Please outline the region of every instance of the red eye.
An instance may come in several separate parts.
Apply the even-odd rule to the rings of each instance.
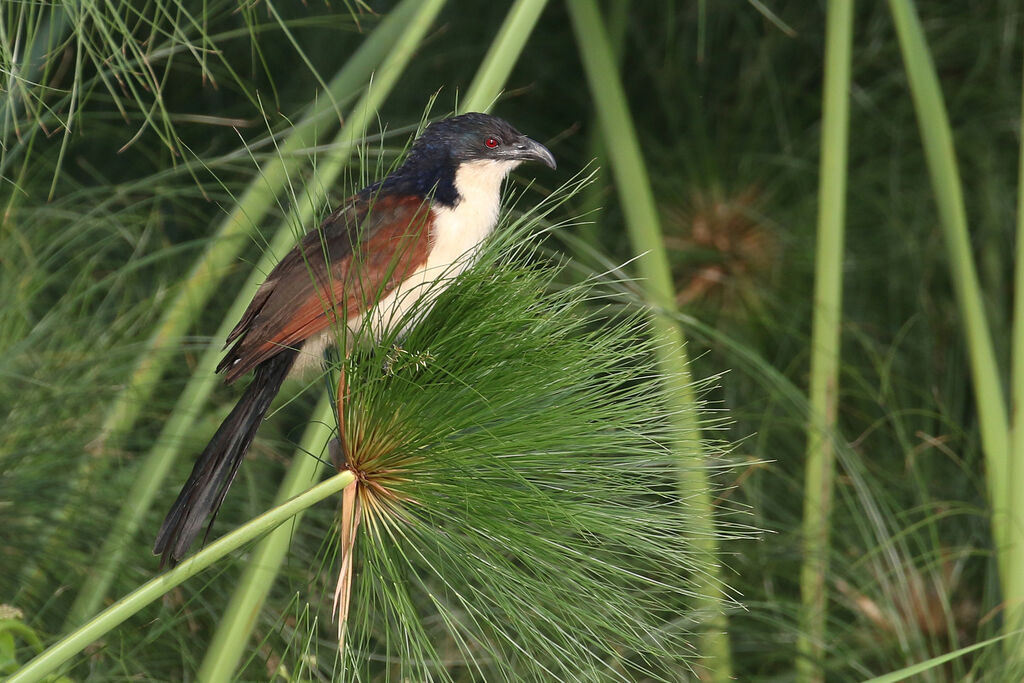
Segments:
[[[485,142],[486,147],[491,148],[496,148],[499,143],[497,139],[493,137],[488,137]]]

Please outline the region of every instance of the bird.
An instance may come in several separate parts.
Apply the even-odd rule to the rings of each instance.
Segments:
[[[323,363],[323,353],[342,335],[347,346],[361,334],[379,340],[389,333],[401,334],[423,317],[439,294],[468,266],[498,222],[503,179],[522,162],[539,162],[556,169],[555,156],[542,144],[522,134],[506,121],[490,114],[471,112],[431,122],[415,140],[402,165],[381,180],[356,193],[325,218],[319,228],[309,231],[272,269],[225,342],[227,351],[216,370],[229,386],[252,370],[253,378],[196,461],[187,480],[162,523],[152,550],[163,565],[174,566],[185,557],[208,517],[215,518],[257,430],[286,378]]]

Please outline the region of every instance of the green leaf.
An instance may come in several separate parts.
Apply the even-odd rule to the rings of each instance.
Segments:
[[[947,662],[954,660],[969,653],[986,648],[991,645],[1001,641],[1014,634],[1007,634],[996,637],[930,659],[885,675],[866,680],[864,683],[896,683],[912,676],[928,672]]]

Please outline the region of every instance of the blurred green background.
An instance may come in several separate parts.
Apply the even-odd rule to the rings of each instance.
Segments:
[[[1024,6],[1014,1],[856,3],[845,26],[852,38],[849,83],[839,83],[849,107],[848,162],[845,167],[838,364],[835,419],[824,439],[837,459],[824,565],[808,565],[808,427],[819,413],[809,396],[822,185],[821,158],[828,18],[846,2],[607,2],[598,7],[606,35],[589,34],[579,18],[591,2],[515,3],[540,13],[514,28],[526,43],[501,54],[510,75],[473,93],[471,84],[514,4],[465,1],[406,4],[404,23],[337,87],[334,80],[395,9],[391,3],[188,0],[38,3],[10,0],[0,8],[0,181],[0,597],[10,621],[0,622],[0,664],[8,674],[72,625],[155,575],[149,539],[190,464],[237,394],[214,383],[211,403],[169,449],[183,452],[131,531],[111,582],[77,621],[68,617],[144,459],[159,437],[207,348],[279,222],[297,235],[352,189],[376,177],[397,159],[433,97],[432,118],[501,90],[492,110],[550,148],[559,160],[558,173],[519,173],[510,181],[531,205],[596,159],[598,178],[559,206],[557,219],[578,223],[552,231],[544,246],[573,262],[567,273],[601,272],[638,256],[628,197],[615,182],[616,146],[630,147],[631,131],[600,126],[603,102],[589,85],[581,46],[608,47],[619,68],[598,77],[621,82],[655,200],[658,243],[667,265],[694,378],[713,380],[701,394],[707,416],[727,418],[704,436],[731,445],[712,473],[711,502],[722,518],[758,528],[763,533],[718,543],[721,578],[737,596],[721,632],[696,640],[696,669],[659,674],[663,679],[752,680],[866,680],[1008,633],[1007,639],[925,669],[915,681],[1022,680],[1014,637],[1015,577],[1024,574],[1010,537],[1024,522],[1015,512],[1012,397],[1024,379],[1024,350],[1014,336],[1014,249],[1017,242]],[[192,680],[245,559],[230,561],[166,595],[162,609],[179,616],[156,624],[145,612],[72,661],[71,680]],[[275,582],[237,675],[246,680],[329,678],[331,668],[308,662],[305,677],[286,673],[311,652],[297,632],[330,642],[332,625],[310,626],[303,578]],[[315,391],[263,427],[222,516],[237,524],[265,510],[314,407]],[[980,299],[957,298],[966,276],[951,266],[949,217],[937,208],[949,197],[921,141],[948,124],[955,151]],[[908,81],[909,39],[897,33],[896,15],[916,12],[946,109],[938,124],[925,123]],[[334,512],[325,508],[295,533],[283,573],[307,578]],[[964,333],[970,301],[980,301],[992,348],[968,347]],[[800,576],[819,568],[827,611],[819,630]],[[313,106],[321,112],[299,141],[288,135]],[[1001,413],[1003,430],[983,445],[983,424]],[[978,389],[978,363],[993,367],[998,383]],[[482,680],[455,668],[437,679]],[[232,237],[216,234],[228,219],[241,226]],[[408,59],[379,71],[405,45]],[[266,210],[237,209],[262,196]],[[423,36],[405,31],[414,13]],[[343,119],[349,139],[333,137]],[[321,172],[338,163],[337,179]]]

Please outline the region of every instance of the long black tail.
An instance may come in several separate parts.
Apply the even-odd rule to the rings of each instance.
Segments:
[[[215,516],[264,417],[295,361],[298,351],[293,349],[285,349],[256,367],[253,379],[240,400],[223,422],[196,462],[188,479],[166,517],[155,541],[153,553],[161,556],[161,568],[166,562],[172,567],[182,559],[196,538],[208,515]]]

